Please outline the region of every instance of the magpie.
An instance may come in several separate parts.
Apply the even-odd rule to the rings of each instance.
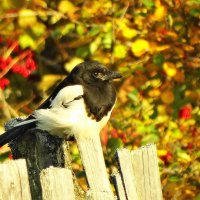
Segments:
[[[106,124],[109,119],[116,100],[116,91],[112,84],[112,79],[117,79],[123,77],[119,73],[108,69],[102,64],[96,61],[88,61],[76,65],[68,76],[55,88],[53,92],[32,114],[12,128],[6,131],[4,134],[0,135],[0,147],[16,138],[30,128],[37,128],[48,132],[52,135],[64,138],[73,137],[92,137],[96,134],[99,134],[101,130]]]

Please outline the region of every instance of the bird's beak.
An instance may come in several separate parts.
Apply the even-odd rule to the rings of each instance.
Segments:
[[[111,71],[110,78],[111,79],[117,79],[122,78],[122,76],[119,72],[113,71]]]
[[[122,78],[122,75],[119,73],[115,71],[110,71],[105,75],[103,75],[100,73],[95,77],[101,79],[102,81],[106,81],[116,79]]]

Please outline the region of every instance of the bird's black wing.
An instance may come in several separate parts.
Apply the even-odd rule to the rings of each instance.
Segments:
[[[59,91],[63,88],[67,86],[73,85],[74,84],[72,80],[68,77],[66,78],[62,81],[62,82],[58,84],[51,95],[36,109],[45,109],[50,107],[51,103],[53,100],[57,95]]]

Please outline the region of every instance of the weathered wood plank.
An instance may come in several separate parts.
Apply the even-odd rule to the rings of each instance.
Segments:
[[[111,199],[111,195],[110,192],[104,191],[95,191],[89,190],[86,194],[86,200],[107,200]]]
[[[30,190],[28,177],[26,163],[24,159],[20,159],[18,160],[8,161],[8,162],[0,164],[0,184],[1,182],[0,191],[0,200],[14,200],[18,199],[23,200],[31,200],[31,195]]]
[[[116,173],[112,175],[113,183],[114,184],[118,199],[121,200],[126,200],[126,196],[122,180],[121,176],[119,172]]]
[[[157,156],[156,147],[153,143],[152,145],[147,145],[138,149],[133,151],[129,151],[125,149],[118,150],[117,153],[117,158],[119,163],[121,175],[122,175],[122,180],[125,190],[126,196],[128,200],[136,199],[141,200],[162,200],[162,193],[160,179]]]
[[[63,168],[59,168],[51,167],[41,171],[40,175],[40,179],[42,188],[42,194],[43,200],[75,200],[74,187],[72,178],[72,174],[70,170]]]
[[[129,200],[138,200],[138,197],[136,189],[136,182],[133,168],[131,159],[131,153],[129,150],[125,149],[119,149],[121,150],[117,150],[116,155],[117,160],[119,165],[120,175],[121,173],[122,180],[125,190],[126,198]]]
[[[101,192],[108,194],[107,196],[107,200],[113,200],[114,198],[113,192],[112,192],[106,169],[104,158],[99,135],[94,136],[96,137],[81,138],[83,137],[76,137],[77,144],[79,149],[84,168],[86,173],[87,179],[89,186],[92,191],[95,191],[95,195],[101,194]],[[95,200],[98,199],[97,195]]]
[[[149,200],[162,200],[162,193],[160,179],[158,164],[157,154],[156,147],[154,144],[150,144],[152,145],[147,145],[137,150],[133,151],[132,152],[132,158],[133,168],[136,173],[135,172],[136,180],[136,185],[138,196],[139,199],[144,200],[142,199]]]

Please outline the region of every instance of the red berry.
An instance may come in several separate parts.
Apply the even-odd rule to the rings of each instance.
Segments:
[[[191,117],[191,111],[192,111],[191,107],[187,106],[183,107],[182,107],[179,112],[179,118],[186,119],[192,118]]]
[[[172,154],[169,152],[168,151],[166,155],[160,157],[161,159],[162,160],[163,160],[165,164],[167,164],[171,161],[172,157]]]
[[[36,65],[33,59],[29,57],[26,59],[26,68],[31,70],[32,71],[36,70]]]
[[[6,58],[6,59],[2,57],[0,57],[0,69],[3,70],[4,69],[11,63],[12,59],[11,57]]]
[[[10,153],[8,156],[8,157],[11,161],[13,158],[12,154]]]
[[[111,132],[111,137],[114,138],[118,138],[119,137],[118,132],[116,129],[112,129]]]
[[[0,87],[3,91],[8,84],[9,86],[10,81],[6,78],[2,78],[1,80],[0,78]]]
[[[187,149],[191,149],[190,150],[193,148],[193,144],[192,143],[188,143],[187,145]]]
[[[127,140],[125,133],[121,133],[120,135],[119,133],[119,136],[124,144],[125,142],[126,144]]]

